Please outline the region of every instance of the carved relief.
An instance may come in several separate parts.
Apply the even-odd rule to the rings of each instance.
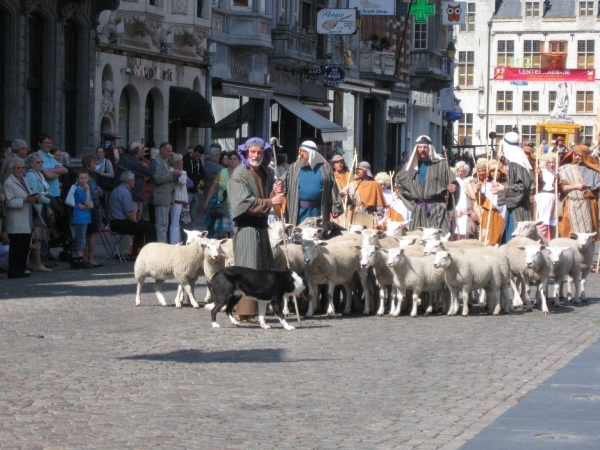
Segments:
[[[116,32],[117,26],[121,22],[134,25],[134,34],[143,37],[150,35],[154,46],[160,48],[162,38],[164,40],[163,32],[161,31],[162,23],[162,18],[157,18],[146,15],[133,12],[120,11],[112,13],[107,24],[102,30],[100,34],[101,39],[106,39],[111,42],[117,41],[118,37]]]
[[[176,73],[177,83],[179,84],[183,78],[184,76],[184,66],[177,66],[176,69]]]
[[[103,116],[109,112],[115,113],[114,95],[115,89],[113,84],[110,80],[106,79],[102,83],[102,93],[103,97],[101,103],[101,116]]]
[[[172,4],[171,11],[172,14],[183,15],[187,15],[188,11],[188,1],[186,0],[172,0]]]
[[[175,25],[168,28],[168,34],[172,33],[176,36],[182,36],[184,39],[184,44],[187,46],[196,46],[196,52],[199,56],[203,54],[203,50],[201,46],[202,42],[208,37],[208,30],[198,27],[188,26]]]
[[[213,19],[213,28],[215,31],[222,32],[223,30],[222,26],[223,20],[223,16],[216,14],[213,13],[212,17]]]

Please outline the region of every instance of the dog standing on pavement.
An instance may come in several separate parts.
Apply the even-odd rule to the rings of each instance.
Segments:
[[[258,270],[237,266],[230,266],[219,271],[213,276],[210,287],[213,303],[207,305],[203,308],[211,310],[212,328],[221,328],[216,321],[217,312],[226,305],[226,313],[234,326],[240,325],[233,315],[233,309],[243,296],[258,302],[259,310],[259,323],[264,330],[271,327],[265,323],[266,306],[269,302],[286,331],[296,329],[287,323],[282,312],[284,297],[301,294],[305,287],[300,277],[294,272],[288,269],[286,271]]]

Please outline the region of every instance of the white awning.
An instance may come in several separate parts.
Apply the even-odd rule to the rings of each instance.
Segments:
[[[328,120],[294,98],[275,95],[272,98],[283,107],[302,120],[320,131],[324,142],[332,142],[346,139],[347,135],[347,129]]]

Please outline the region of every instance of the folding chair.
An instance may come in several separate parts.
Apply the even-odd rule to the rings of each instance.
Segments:
[[[118,257],[119,261],[122,263],[126,261],[125,253],[121,247],[121,242],[128,234],[121,234],[116,232],[110,231],[109,234],[110,241],[109,243],[110,245],[106,258]]]

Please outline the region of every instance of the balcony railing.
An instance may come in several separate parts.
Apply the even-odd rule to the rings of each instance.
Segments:
[[[291,66],[294,66],[296,61],[298,64],[307,63],[316,63],[317,49],[317,36],[313,33],[308,34],[302,31],[297,32],[290,30],[286,25],[279,25],[272,30],[272,42],[275,49],[271,58],[280,59],[285,58]]]
[[[360,58],[359,69],[361,73],[366,74],[372,73],[370,74],[393,76],[395,72],[395,60],[396,62],[395,54],[390,52],[384,52],[373,50],[360,50]]]

